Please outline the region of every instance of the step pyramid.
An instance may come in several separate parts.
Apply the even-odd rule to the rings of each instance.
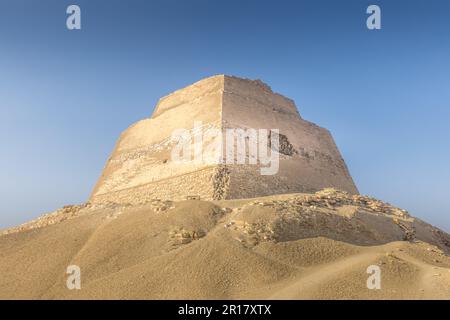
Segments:
[[[151,118],[142,120],[132,125],[122,133],[90,197],[91,202],[141,203],[154,199],[169,199],[173,200],[196,199],[215,200],[249,198],[276,194],[314,192],[328,187],[332,187],[354,194],[358,192],[345,163],[329,131],[303,119],[292,100],[272,91],[270,87],[259,80],[251,80],[223,75],[217,75],[197,82],[160,99]],[[267,139],[269,147],[272,140],[278,142],[276,146],[277,162],[274,173],[264,174],[261,159],[256,159],[256,164],[250,161],[253,155],[248,144],[243,152],[236,148],[231,156],[224,150],[224,142],[219,150],[209,147],[218,141],[212,133],[222,132],[221,141],[232,141],[226,138],[226,133],[234,130],[245,132],[269,132]],[[180,161],[174,158],[174,148],[180,147],[180,137],[174,139],[174,132],[180,131],[202,137],[200,149],[202,153],[201,161]],[[193,141],[189,154],[194,156],[198,141]],[[245,163],[235,161],[239,155],[244,157]],[[251,143],[249,137],[245,137],[245,143]],[[273,133],[277,140],[271,139]]]

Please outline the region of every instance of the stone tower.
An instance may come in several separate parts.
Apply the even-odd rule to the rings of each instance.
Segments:
[[[227,199],[248,198],[282,193],[313,192],[326,187],[334,187],[354,194],[359,193],[339,152],[330,133],[325,129],[301,118],[293,101],[272,91],[270,87],[258,80],[249,80],[223,75],[218,75],[200,81],[160,99],[151,118],[142,120],[134,124],[122,133],[91,195],[90,202],[112,201],[116,202],[137,203],[154,198],[180,200],[190,196],[198,196],[202,199]],[[202,162],[191,162],[181,163],[173,160],[171,155],[175,142],[172,135],[178,129],[192,130],[199,121],[205,131],[214,129],[223,132],[231,128],[279,129],[279,169],[275,175],[262,175],[258,166],[247,164],[225,164]],[[204,137],[203,146],[211,144],[211,138]]]

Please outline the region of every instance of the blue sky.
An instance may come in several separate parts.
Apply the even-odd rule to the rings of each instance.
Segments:
[[[383,1],[343,0],[339,1],[187,0],[130,1],[0,0],[0,139],[2,150],[0,161],[0,228],[15,225],[62,206],[86,201],[121,131],[137,120],[150,116],[158,98],[207,76],[222,73],[265,81],[276,91],[295,100],[302,117],[330,129],[361,192],[405,208],[415,215],[450,232],[450,120],[450,1]],[[366,7],[377,3],[382,9],[382,30],[371,31],[366,28]],[[82,12],[82,30],[70,31],[66,28],[66,7],[78,3]]]

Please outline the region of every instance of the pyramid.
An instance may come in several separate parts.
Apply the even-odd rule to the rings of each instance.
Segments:
[[[183,200],[191,198],[208,200],[237,199],[289,193],[308,193],[331,187],[354,194],[358,192],[345,163],[329,131],[301,118],[293,101],[272,91],[270,87],[259,80],[251,80],[223,75],[217,75],[197,82],[160,99],[151,118],[142,120],[132,125],[122,133],[90,197],[90,202],[114,202],[135,204],[155,199]],[[216,140],[207,132],[225,132],[231,129],[254,130],[277,130],[277,146],[278,162],[275,174],[261,174],[262,163],[250,164],[251,154],[247,147],[244,152],[245,163],[236,163],[223,161],[224,154],[219,153],[220,161],[175,161],[172,153],[180,140],[174,139],[174,132],[181,130],[192,133],[196,130],[202,131],[203,160],[215,158],[217,150],[205,151]],[[238,157],[239,150],[232,157]]]

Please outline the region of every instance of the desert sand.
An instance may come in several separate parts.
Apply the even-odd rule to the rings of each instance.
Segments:
[[[3,231],[0,236],[0,299],[450,299],[450,236],[426,223],[410,216],[407,212],[369,197],[349,194],[331,189],[326,189],[313,194],[290,194],[238,200],[205,201],[199,200],[173,201],[152,200],[136,205],[109,203],[68,206],[19,227]],[[69,265],[78,265],[81,270],[81,290],[69,290],[66,286],[66,270]],[[366,271],[371,264],[381,268],[381,289],[368,289],[366,283],[369,276]]]

